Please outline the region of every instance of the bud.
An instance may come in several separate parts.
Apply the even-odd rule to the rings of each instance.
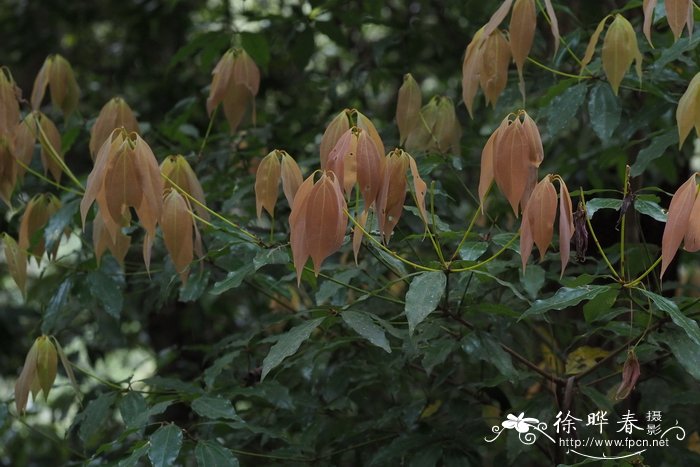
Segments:
[[[623,366],[622,375],[622,381],[620,384],[614,398],[619,400],[626,399],[634,388],[640,376],[640,365],[633,348],[628,351],[627,358]]]
[[[402,87],[399,88],[396,111],[396,120],[399,131],[400,139],[400,144],[404,144],[408,136],[418,123],[419,124],[422,99],[421,89],[410,73],[404,75]]]

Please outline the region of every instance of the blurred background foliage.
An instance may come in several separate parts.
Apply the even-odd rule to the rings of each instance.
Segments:
[[[165,445],[182,465],[476,465],[541,465],[568,460],[545,446],[525,447],[511,434],[491,446],[482,440],[510,412],[552,421],[565,394],[502,349],[505,344],[549,372],[563,375],[568,355],[583,344],[610,352],[644,330],[652,314],[649,303],[611,288],[594,300],[521,321],[516,320],[538,298],[549,296],[560,288],[604,284],[605,267],[594,258],[571,267],[561,281],[555,253],[521,273],[515,248],[480,272],[451,275],[443,305],[409,337],[403,312],[403,297],[414,273],[373,247],[365,249],[356,267],[346,248],[323,268],[323,278],[306,274],[298,290],[289,260],[285,201],[278,204],[271,249],[249,245],[235,231],[205,229],[206,259],[194,267],[187,286],[182,287],[161,243],[156,243],[152,273],[147,275],[141,262],[138,230],[124,271],[108,256],[97,269],[91,250],[90,229],[80,233],[75,195],[60,194],[65,206],[63,217],[75,230],[54,264],[33,269],[28,301],[23,301],[3,268],[0,315],[0,463],[6,465],[114,464],[135,465],[159,454],[148,451],[175,422],[182,444]],[[388,149],[399,144],[394,119],[397,91],[408,71],[420,82],[425,100],[441,94],[453,100],[463,132],[460,154],[415,154],[425,180],[434,181],[434,211],[443,242],[454,248],[475,209],[481,147],[504,116],[522,107],[514,66],[496,109],[486,108],[479,94],[473,121],[461,101],[461,62],[466,45],[499,3],[470,0],[247,1],[153,0],[3,1],[0,7],[0,64],[8,67],[26,96],[46,55],[59,52],[73,65],[82,93],[78,113],[66,120],[46,109],[60,124],[68,164],[78,175],[90,172],[89,129],[103,103],[120,94],[137,113],[143,135],[160,159],[179,152],[187,157],[203,183],[209,206],[267,239],[269,220],[256,221],[253,181],[257,161],[276,147],[290,152],[308,174],[318,166],[318,145],[328,120],[344,108],[357,108],[373,119]],[[674,115],[676,102],[697,70],[697,35],[674,42],[665,23],[655,27],[655,50],[641,36],[641,1],[555,2],[561,31],[570,49],[580,57],[593,30],[604,14],[622,11],[635,26],[645,62],[642,84],[629,74],[618,99],[612,96],[596,58],[592,63],[593,79],[575,80],[526,64],[527,109],[542,131],[546,157],[539,174],[561,173],[572,191],[583,187],[591,198],[607,198],[592,220],[602,244],[613,256],[620,246],[616,229],[625,165],[633,165],[633,188],[658,187],[640,193],[657,219],[631,211],[628,232],[631,274],[643,271],[657,255],[667,197],[687,177],[695,149],[688,143],[678,151]],[[669,421],[677,419],[690,436],[666,449],[651,450],[637,460],[652,465],[692,465],[700,462],[697,412],[700,351],[669,326],[659,325],[637,348],[643,376],[630,399],[613,401],[625,352],[618,354],[575,389],[572,408],[580,414],[604,408],[612,412],[662,410]],[[204,150],[200,153],[209,122],[204,106],[214,65],[229,46],[245,47],[264,75],[257,103],[257,121],[230,135],[222,114],[216,117]],[[38,400],[21,420],[14,413],[12,386],[32,341],[43,332],[56,335],[77,368],[84,401],[79,407],[66,379],[60,377],[48,403]],[[503,245],[518,227],[501,194],[493,194],[487,214],[460,257],[468,264]],[[283,332],[324,317],[306,344],[260,382],[262,361]],[[391,246],[425,265],[435,260],[415,211],[406,213]],[[579,68],[563,46],[555,56],[550,32],[540,13],[532,57],[552,68],[576,75]],[[668,273],[662,287],[652,273],[647,284],[653,290],[677,298],[684,310],[697,311],[697,288]],[[4,210],[0,230],[16,234],[23,206],[32,195],[52,189],[29,176],[15,194],[16,210]],[[686,270],[693,271],[691,256],[685,255]]]

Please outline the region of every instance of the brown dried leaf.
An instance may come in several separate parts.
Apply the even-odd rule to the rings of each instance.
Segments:
[[[523,121],[523,130],[529,142],[530,149],[529,154],[529,161],[535,168],[539,167],[544,158],[544,152],[540,133],[535,122],[527,113],[523,111],[524,118]]]
[[[480,180],[478,190],[479,198],[482,209],[482,213],[484,208],[484,202],[486,195],[494,180],[494,152],[495,142],[499,135],[499,131],[508,125],[508,118],[506,117],[499,126],[490,136],[482,150],[480,168]]]
[[[688,230],[689,220],[692,209],[696,198],[697,191],[697,187],[695,179],[694,173],[673,195],[668,211],[668,219],[664,229],[662,240],[662,257],[661,278],[675,256],[680,245]]]
[[[229,87],[229,83],[232,82],[234,59],[234,54],[233,50],[228,50],[221,58],[212,72],[212,82],[210,88],[210,92],[206,104],[208,115],[210,116],[216,107],[223,101]]]
[[[518,216],[518,206],[525,191],[530,175],[530,165],[529,161],[530,143],[524,132],[521,121],[517,118],[500,131],[494,145],[494,178],[499,188],[509,201],[516,217]]]
[[[369,211],[365,210],[356,219],[358,225],[354,225],[353,232],[353,238],[352,242],[353,248],[353,252],[356,266],[358,263],[358,256],[360,248],[362,243],[363,233],[362,229],[364,229],[366,225],[368,217]]]
[[[300,186],[303,182],[303,178],[299,167],[294,158],[284,151],[282,151],[281,170],[281,174],[283,190],[288,201],[290,208],[293,204],[294,198]]]
[[[194,258],[194,253],[193,230],[194,224],[193,219],[186,201],[175,189],[171,189],[164,197],[163,210],[160,223],[164,241],[167,250],[183,283],[186,283],[189,272],[190,265]]]
[[[121,229],[117,229],[114,240],[106,228],[102,216],[95,216],[93,224],[93,243],[95,252],[95,256],[98,267],[101,258],[105,251],[110,251],[112,255],[123,268],[124,260],[131,244],[131,238],[123,233]],[[125,209],[124,218],[121,225],[126,226],[130,225],[130,218],[129,211]]]
[[[560,177],[559,181],[560,187],[559,210],[559,241],[560,247],[561,269],[560,277],[562,277],[569,261],[570,253],[570,246],[571,240],[574,234],[573,211],[571,198],[567,186]]]
[[[46,336],[42,336],[37,339],[37,360],[36,371],[37,379],[44,394],[45,399],[47,399],[51,388],[55,380],[57,372],[57,365],[58,359],[56,350],[50,339]]]
[[[182,190],[201,204],[206,206],[205,196],[201,185],[196,175],[184,156],[180,155],[170,155],[165,158],[160,167],[161,174],[171,180]],[[199,217],[209,221],[210,214],[204,207],[194,203],[194,209]],[[164,192],[171,188],[175,188],[169,181],[164,180]]]
[[[543,260],[546,252],[553,238],[553,229],[557,208],[557,196],[556,191],[550,179],[550,176],[546,176],[543,180],[538,183],[534,189],[530,200],[526,209],[532,231],[534,241],[540,253],[540,260]]]
[[[79,387],[70,363],[65,354],[62,347],[56,338],[52,337],[57,353],[64,369],[74,389],[79,396],[80,394],[80,389]]]
[[[520,82],[521,93],[524,95],[524,87],[523,70],[524,64],[531,49],[536,28],[536,9],[534,0],[515,0],[511,14],[511,18],[509,28],[511,53],[517,68]]]
[[[642,58],[638,46],[635,32],[630,23],[622,15],[618,14],[615,17],[606,34],[602,50],[602,64],[606,75],[613,89],[614,95],[618,94],[619,86],[626,73],[633,61],[637,63],[637,73],[641,81],[641,62]]]
[[[70,64],[65,58],[60,55],[55,55],[51,61],[48,77],[52,103],[54,107],[61,109],[65,118],[75,111],[77,107],[80,91],[74,73]]]
[[[560,35],[559,31],[558,22],[554,9],[552,5],[551,0],[544,0],[546,12],[549,18],[550,22],[550,26],[551,32],[554,38],[554,53],[556,54],[558,50],[560,39]]]
[[[2,136],[0,136],[0,197],[7,206],[11,208],[11,196],[18,177],[18,165],[13,154],[13,142]]]
[[[378,220],[381,234],[385,243],[388,243],[392,233],[401,216],[406,196],[406,188],[407,182],[406,173],[409,168],[409,160],[407,154],[398,149],[386,155],[384,181],[379,196],[377,204]]]
[[[496,10],[492,16],[489,21],[484,27],[484,35],[489,36],[498,28],[505,18],[510,10],[513,0],[504,0],[503,4]]]
[[[384,145],[372,121],[359,111],[355,110],[357,121],[357,127],[364,131],[366,131],[375,145],[378,153],[383,157],[385,154],[385,150]]]
[[[314,271],[317,276],[323,261],[341,247],[343,242],[348,220],[345,210],[346,206],[338,180],[332,172],[325,172],[308,195],[307,207],[305,215],[306,219],[306,225],[314,227],[306,229],[304,241],[308,252],[314,264]]]
[[[643,0],[643,9],[644,19],[643,28],[643,32],[649,43],[653,47],[651,36],[651,27],[653,22],[653,18],[654,10],[657,4],[657,0]]]
[[[697,195],[690,212],[688,226],[683,241],[685,251],[694,252],[700,250],[700,198]]]
[[[91,134],[89,144],[90,156],[94,160],[97,152],[104,142],[116,128],[124,127],[129,132],[134,132],[138,133],[139,129],[137,120],[132,110],[126,102],[120,97],[115,97],[106,103],[102,108],[91,130]]]
[[[252,96],[256,96],[258,94],[260,82],[260,71],[253,59],[247,54],[245,50],[240,50],[234,61],[233,68],[233,78],[235,83],[244,85],[250,92]]]
[[[8,233],[3,233],[2,238],[4,245],[5,260],[9,271],[13,279],[20,290],[24,298],[26,299],[27,265],[27,255],[25,251],[20,248],[15,240]]]
[[[60,182],[62,171],[61,166],[55,157],[57,155],[63,161],[64,157],[61,151],[61,136],[55,124],[44,114],[38,112],[38,118],[39,128],[37,130],[36,136],[41,146],[41,159],[45,174],[50,172],[56,182]]]
[[[15,384],[14,393],[15,391],[15,403],[18,415],[24,414],[28,400],[29,393],[36,377],[38,350],[37,340],[35,340],[26,357],[24,365],[18,378]]]
[[[336,146],[339,140],[350,128],[348,117],[348,110],[343,110],[333,118],[324,132],[320,145],[320,165],[322,170],[326,169],[327,161],[331,152]]]
[[[0,137],[4,137],[11,140],[20,118],[20,113],[19,102],[16,93],[16,86],[13,80],[4,70],[0,69]]]
[[[274,210],[278,196],[278,190],[281,174],[281,167],[278,155],[278,151],[276,150],[271,152],[261,160],[256,173],[255,189],[256,203],[256,208],[258,219],[261,219],[263,208],[267,211],[270,217],[274,218]]]
[[[336,144],[329,154],[325,165],[327,170],[331,171],[338,177],[340,185],[348,192],[352,189],[356,181],[357,173],[356,155],[357,149],[357,129],[354,127],[349,129],[339,137]]]
[[[427,193],[427,185],[421,178],[414,158],[407,153],[405,153],[408,158],[409,166],[411,171],[415,196],[418,209],[426,229],[428,228],[428,219],[425,204],[425,197]]]
[[[311,174],[301,185],[296,193],[289,218],[290,230],[290,242],[292,251],[293,261],[297,274],[298,284],[300,284],[301,276],[305,265],[309,257],[309,253],[306,241],[306,213],[309,194],[314,186],[314,174]]]
[[[588,44],[583,58],[581,62],[581,69],[580,73],[582,74],[588,64],[589,64],[593,57],[594,52],[600,36],[610,15],[608,15],[601,20],[598,25],[596,29],[590,39]]]
[[[476,33],[474,37],[467,47],[462,67],[462,97],[471,118],[473,118],[473,102],[477,92],[479,85],[483,51],[484,28],[480,28]]]
[[[249,103],[253,101],[253,97],[250,93],[250,90],[244,85],[233,82],[229,86],[224,96],[223,101],[224,114],[229,124],[231,134],[236,133],[235,132],[242,121],[244,117]]]
[[[368,132],[360,130],[357,139],[357,149],[356,153],[357,169],[357,179],[364,202],[366,212],[375,204],[384,180],[384,155],[380,153],[376,145],[372,140]]]
[[[421,106],[422,106],[422,95],[420,87],[410,73],[404,74],[403,83],[398,92],[396,112],[396,119],[400,137],[400,144],[404,144],[408,136],[413,129],[419,122]]]
[[[676,116],[679,135],[679,148],[681,147],[694,125],[699,136],[700,134],[700,106],[697,105],[700,98],[700,73],[697,73],[690,82],[686,90],[680,99],[678,105],[676,112]]]
[[[668,23],[674,35],[674,41],[678,39],[682,33],[684,27],[689,21],[689,17],[692,12],[692,5],[690,0],[666,0],[665,4]]]
[[[509,62],[511,57],[509,44],[502,32],[497,30],[492,33],[485,41],[479,78],[481,87],[484,93],[487,105],[490,103],[494,108],[500,95],[505,88],[507,83]]]
[[[50,56],[46,58],[35,79],[30,99],[32,110],[39,110],[49,81],[49,74],[51,66],[52,57]]]
[[[27,251],[33,255],[39,264],[45,250],[45,245],[43,235],[37,235],[43,229],[51,216],[57,212],[61,205],[60,200],[51,194],[40,194],[33,197],[27,204],[20,223],[18,242],[20,248]]]

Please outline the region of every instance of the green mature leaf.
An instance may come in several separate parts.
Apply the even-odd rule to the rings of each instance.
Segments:
[[[480,332],[471,332],[463,338],[460,343],[464,352],[477,359],[493,364],[499,371],[504,376],[511,379],[517,377],[517,372],[512,364],[512,360],[509,354],[505,352],[494,337],[488,334]]]
[[[609,290],[605,291],[589,301],[583,306],[584,316],[587,323],[591,323],[603,316],[611,309],[617,299],[620,289],[618,284],[611,285]]]
[[[106,312],[115,319],[119,321],[123,305],[123,297],[120,284],[111,277],[100,270],[93,270],[88,273],[87,280],[91,295],[101,304]]]
[[[140,459],[148,452],[149,448],[149,444],[145,441],[140,441],[136,446],[129,457],[123,459],[118,462],[118,467],[136,467],[139,463]]]
[[[422,322],[438,305],[440,300],[444,293],[446,285],[446,276],[441,272],[424,272],[414,277],[406,294],[405,312],[408,320],[409,332],[411,335],[414,331],[416,326]]]
[[[635,209],[639,212],[646,215],[651,217],[656,220],[660,222],[666,222],[668,217],[667,211],[660,207],[657,203],[652,201],[646,200],[636,199],[634,205]]]
[[[78,431],[78,435],[82,442],[87,445],[91,439],[95,437],[100,429],[105,423],[110,413],[110,409],[116,398],[116,393],[102,393],[97,398],[90,401],[83,412],[76,418],[76,422],[80,419],[80,427]]]
[[[693,341],[689,336],[678,329],[669,329],[655,335],[656,339],[668,345],[677,360],[695,379],[700,380],[700,345]]]
[[[286,247],[277,247],[272,249],[262,250],[253,258],[253,263],[255,270],[257,270],[266,265],[273,264],[286,264],[290,262],[290,258],[289,254],[290,250]]]
[[[240,419],[236,413],[234,408],[230,401],[219,397],[203,396],[191,402],[192,409],[200,416],[212,419],[232,419],[236,420]]]
[[[634,177],[641,175],[652,161],[662,156],[669,146],[676,144],[678,141],[678,132],[676,128],[674,128],[663,133],[653,138],[650,144],[638,153],[636,161],[630,168],[630,175]]]
[[[588,111],[591,127],[599,138],[605,143],[609,141],[614,131],[619,124],[621,115],[621,109],[617,98],[613,93],[611,87],[605,83],[599,82],[594,85],[590,91],[588,103]]]
[[[216,359],[204,372],[204,381],[207,388],[211,388],[218,377],[226,366],[228,366],[239,353],[240,352],[232,352],[224,355]]]
[[[374,323],[371,317],[367,313],[349,310],[345,310],[341,315],[342,318],[347,325],[360,335],[368,340],[373,344],[383,349],[388,353],[391,353],[391,348],[384,331],[381,327]]]
[[[595,198],[587,201],[586,204],[587,215],[590,219],[599,209],[610,209],[619,210],[622,205],[622,199],[602,198]]]
[[[132,429],[137,429],[145,426],[149,418],[148,407],[143,396],[136,392],[130,391],[123,397],[119,403],[119,410],[127,430]]]
[[[168,467],[172,466],[177,458],[181,448],[182,442],[182,430],[176,425],[170,424],[161,427],[152,434],[149,439],[150,447],[148,452],[148,456],[154,467]]]
[[[303,342],[309,338],[311,334],[325,319],[325,317],[320,317],[306,322],[293,328],[286,333],[280,336],[277,342],[273,345],[268,354],[263,361],[261,379],[264,380],[268,373],[282,362],[286,358],[294,354]]]
[[[209,282],[210,273],[210,269],[195,269],[195,273],[190,275],[187,283],[180,288],[179,299],[182,302],[193,302],[199,299],[203,294],[205,292]]]
[[[684,315],[673,301],[652,292],[642,289],[637,289],[644,295],[652,301],[658,309],[668,314],[673,322],[684,330],[688,336],[696,345],[700,345],[700,328],[696,321]]]
[[[52,251],[54,247],[60,240],[66,229],[71,223],[74,216],[78,210],[80,200],[76,199],[65,204],[52,216],[50,218],[44,230],[45,247],[46,251]]]
[[[230,271],[224,279],[218,282],[216,282],[209,292],[215,295],[218,295],[231,289],[239,287],[246,278],[255,271],[255,267],[252,262],[244,265],[240,268],[234,271]]]
[[[461,259],[467,261],[475,261],[488,250],[488,242],[465,242],[459,250],[459,254]]]
[[[56,292],[52,297],[49,302],[43,317],[42,326],[42,333],[46,334],[50,334],[55,330],[60,314],[68,299],[73,285],[71,277],[67,277],[61,284]]]
[[[583,103],[585,98],[587,89],[585,84],[581,83],[569,87],[562,93],[553,98],[547,107],[540,113],[547,118],[547,136],[553,137],[569,127],[571,123],[575,120],[578,110]]]
[[[590,300],[611,289],[610,285],[587,285],[575,288],[562,287],[551,297],[544,299],[535,301],[529,309],[524,312],[520,319],[527,317],[539,315],[551,310],[562,310],[576,305],[585,300]]]
[[[521,273],[521,282],[526,292],[532,299],[536,299],[540,290],[544,286],[545,280],[545,272],[543,268],[538,265],[530,265],[525,271]]]
[[[199,467],[239,467],[239,462],[233,455],[230,450],[222,446],[215,442],[209,441],[199,441],[196,446],[195,451],[195,458]]]

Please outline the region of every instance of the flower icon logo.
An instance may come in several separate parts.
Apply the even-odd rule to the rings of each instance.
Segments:
[[[520,413],[517,417],[512,414],[507,414],[507,420],[504,420],[502,423],[503,428],[508,429],[516,429],[520,433],[527,433],[531,427],[536,427],[537,423],[539,423],[539,420],[532,418],[528,418],[524,417],[525,413]]]

